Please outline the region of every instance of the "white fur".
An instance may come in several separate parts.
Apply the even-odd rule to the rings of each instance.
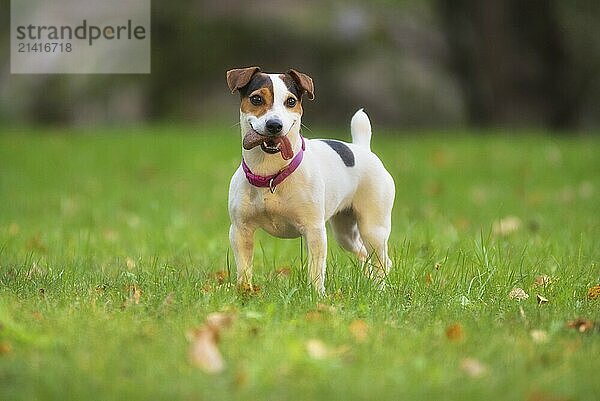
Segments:
[[[323,295],[326,265],[327,239],[325,224],[330,221],[336,241],[344,248],[354,253],[361,262],[367,262],[368,272],[382,284],[391,266],[391,261],[388,255],[388,240],[391,228],[391,214],[395,193],[394,181],[377,156],[370,151],[371,126],[368,117],[361,108],[353,117],[351,127],[353,142],[347,144],[354,154],[356,164],[352,167],[346,167],[337,153],[325,142],[318,140],[306,140],[306,148],[302,164],[271,193],[268,188],[256,188],[248,182],[241,167],[233,174],[229,190],[230,238],[238,273],[238,284],[251,284],[254,233],[258,227],[277,237],[286,238],[305,237],[309,256],[309,278],[317,291]],[[281,119],[296,155],[301,146],[300,131],[300,115],[289,111],[283,104],[288,95],[287,88],[277,74],[272,74],[275,101],[272,110],[259,118],[241,113],[240,120],[243,136],[251,126],[262,133],[266,119],[276,116]],[[277,172],[288,164],[279,154],[269,155],[257,147],[251,150],[242,150],[243,157],[254,174],[269,175]]]

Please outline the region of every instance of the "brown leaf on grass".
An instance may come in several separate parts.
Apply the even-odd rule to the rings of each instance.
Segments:
[[[225,368],[225,363],[218,346],[220,332],[224,329],[229,328],[235,319],[235,315],[221,312],[217,312],[208,315],[203,325],[199,328],[192,331],[188,336],[192,342],[189,351],[189,357],[192,364],[207,373],[212,374],[216,374],[222,372]]]
[[[588,289],[587,294],[588,299],[593,300],[595,300],[599,298],[600,296],[600,285],[597,285]]]
[[[288,277],[291,275],[291,271],[292,271],[290,267],[282,267],[275,270],[275,275],[280,278]]]
[[[0,355],[4,355],[10,353],[12,350],[12,346],[9,342],[5,341],[1,341],[3,342],[0,342]]]
[[[214,278],[216,282],[220,285],[224,284],[228,279],[229,278],[229,274],[228,271],[219,271],[214,273]]]
[[[494,235],[499,236],[506,236],[511,234],[519,230],[522,225],[522,220],[515,216],[507,216],[503,218],[494,222],[492,226],[492,231]]]
[[[353,336],[356,342],[360,343],[364,342],[367,338],[369,333],[369,326],[365,321],[361,319],[357,319],[352,322],[349,326],[349,331]]]
[[[590,319],[576,318],[578,319],[568,321],[566,325],[567,325],[568,328],[572,328],[577,330],[578,332],[583,333],[592,329],[593,329],[595,325],[593,321],[589,320]]]
[[[251,284],[245,283],[237,286],[238,292],[242,295],[244,295],[255,296],[259,294],[261,290],[259,286],[255,284]]]
[[[44,318],[42,314],[38,311],[33,311],[32,313],[31,311],[31,316],[32,316],[34,320],[38,321],[42,321]]]
[[[533,341],[534,342],[539,344],[548,342],[548,335],[546,331],[544,330],[535,329],[530,331],[530,335]]]
[[[427,272],[429,273],[426,273],[424,280],[426,285],[430,285],[432,282],[433,281],[431,273]]]
[[[322,341],[318,339],[311,339],[306,342],[306,350],[310,358],[317,360],[322,360],[330,358],[334,358],[346,354],[350,351],[349,347],[345,346],[341,346],[336,348],[332,348],[328,346]]]
[[[528,299],[530,297],[529,296],[522,288],[516,287],[509,292],[508,296],[510,299],[514,299],[519,301]]]
[[[306,344],[306,349],[309,356],[313,359],[321,360],[327,358],[330,354],[330,349],[326,346],[324,342],[318,339],[309,339]]]
[[[549,300],[543,296],[539,294],[536,294],[537,303],[540,305],[545,304],[549,302]]]
[[[226,366],[218,347],[218,332],[206,326],[204,326],[196,331],[194,335],[194,339],[189,352],[189,356],[192,363],[195,366],[210,374],[214,374],[222,372]]]
[[[487,366],[478,360],[474,358],[467,357],[462,360],[460,365],[462,370],[470,377],[475,378],[479,378],[485,375],[488,370]]]
[[[464,331],[462,326],[460,323],[456,323],[447,327],[445,333],[447,338],[451,341],[459,341],[463,339],[464,337]]]
[[[550,285],[553,281],[551,277],[545,274],[543,274],[536,277],[533,285],[539,287],[546,287]]]
[[[204,323],[209,327],[214,330],[219,331],[226,328],[229,328],[235,320],[236,316],[232,313],[220,312],[216,312],[208,315]]]

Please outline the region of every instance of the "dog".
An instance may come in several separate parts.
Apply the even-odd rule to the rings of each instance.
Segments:
[[[355,254],[364,266],[367,273],[383,286],[392,264],[388,252],[388,241],[391,229],[391,216],[395,193],[394,180],[377,156],[370,151],[371,129],[370,120],[362,108],[351,119],[352,143],[326,139],[306,139],[301,134],[302,101],[304,97],[312,101],[315,96],[313,81],[308,75],[292,69],[284,73],[264,73],[258,66],[227,70],[227,84],[233,95],[237,90],[240,95],[240,123],[242,139],[242,162],[230,181],[228,207],[231,223],[229,235],[237,270],[237,282],[239,286],[252,288],[252,266],[254,233],[259,228],[278,238],[304,238],[308,252],[308,273],[310,281],[319,294],[325,294],[325,281],[327,246],[326,221],[330,222],[336,241],[345,249]]]

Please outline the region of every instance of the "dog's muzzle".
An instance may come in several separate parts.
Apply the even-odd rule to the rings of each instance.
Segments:
[[[287,161],[293,157],[293,150],[290,142],[286,135],[268,136],[262,135],[251,128],[245,135],[243,141],[243,149],[250,150],[260,145],[263,151],[269,154],[275,154],[281,152],[282,158]],[[279,132],[282,130],[279,127]],[[267,130],[269,129],[267,125]]]

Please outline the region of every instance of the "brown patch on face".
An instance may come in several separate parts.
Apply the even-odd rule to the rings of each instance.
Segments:
[[[261,88],[257,90],[242,98],[240,108],[243,113],[247,114],[251,114],[259,117],[265,114],[268,110],[272,108],[273,104],[273,93],[272,89],[266,88]],[[261,96],[263,100],[262,104],[257,106],[253,104],[250,100],[251,97],[256,95]]]
[[[259,73],[254,75],[247,85],[240,89],[241,103],[240,110],[246,114],[251,114],[259,117],[265,114],[273,105],[274,96],[273,91],[273,84],[269,76],[263,73]],[[250,98],[255,95],[258,95],[262,97],[263,103],[257,106],[251,103]]]

